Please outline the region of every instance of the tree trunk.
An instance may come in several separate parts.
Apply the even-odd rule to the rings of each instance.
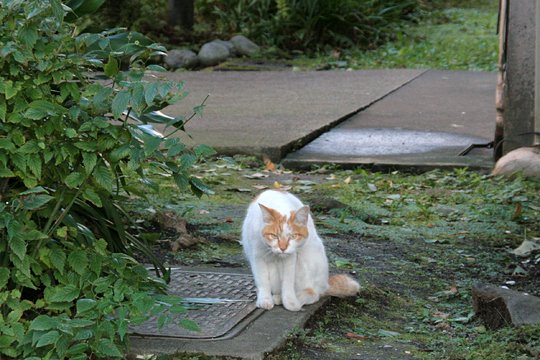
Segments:
[[[168,0],[169,8],[169,24],[173,26],[180,26],[182,29],[190,31],[193,29],[194,19],[194,0]]]

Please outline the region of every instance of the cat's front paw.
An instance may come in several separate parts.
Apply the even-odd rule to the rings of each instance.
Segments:
[[[285,297],[281,300],[283,300],[283,305],[285,308],[286,309],[290,311],[300,311],[302,307],[302,304],[295,298],[285,298]]]
[[[268,310],[272,309],[274,307],[274,303],[271,297],[268,298],[266,297],[262,298],[257,298],[256,305],[259,309],[260,308]]]

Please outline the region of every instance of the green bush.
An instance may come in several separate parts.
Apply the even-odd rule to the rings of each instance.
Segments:
[[[261,0],[229,0],[223,1],[207,0],[196,3],[201,17],[208,23],[215,23],[218,31],[224,33],[242,33],[263,44],[289,50],[313,51],[326,47],[349,47],[358,46],[371,49],[392,36],[395,26],[404,19],[408,18],[417,10],[418,4],[416,0],[399,1],[395,0]]]
[[[176,138],[162,135],[151,126],[158,122],[172,133],[182,130],[187,119],[151,113],[183,98],[182,85],[166,81],[147,81],[146,70],[164,70],[152,65],[146,67],[143,59],[163,53],[163,47],[149,43],[142,35],[113,30],[100,34],[76,34],[76,27],[64,21],[65,9],[59,0],[5,1],[0,4],[0,357],[38,359],[121,357],[126,347],[128,325],[142,322],[150,315],[160,313],[160,323],[168,321],[167,312],[185,312],[180,300],[159,295],[165,290],[165,281],[150,277],[146,269],[127,254],[138,249],[150,253],[145,243],[126,231],[128,220],[122,209],[122,198],[134,193],[126,181],[126,173],[138,175],[143,182],[148,170],[170,175],[182,189],[191,188],[199,194],[208,190],[197,178],[189,176],[189,169],[201,157],[212,152],[206,145],[189,149]],[[92,80],[98,70],[105,73],[101,82]],[[121,71],[126,65],[129,61],[129,70]]]

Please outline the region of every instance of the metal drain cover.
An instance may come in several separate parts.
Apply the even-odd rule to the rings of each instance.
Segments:
[[[225,299],[226,303],[199,305],[194,309],[182,314],[175,314],[172,322],[159,329],[157,325],[157,318],[153,317],[140,326],[134,326],[130,328],[130,334],[135,335],[200,339],[209,339],[223,337],[229,337],[242,330],[234,327],[241,322],[244,326],[250,322],[243,321],[249,316],[254,319],[260,313],[255,305],[256,290],[252,276],[247,274],[188,271],[173,268],[169,288],[169,294],[187,298],[206,298]],[[190,331],[177,325],[178,321],[187,317],[199,325],[200,331]]]

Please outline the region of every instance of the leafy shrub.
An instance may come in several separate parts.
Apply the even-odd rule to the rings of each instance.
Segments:
[[[60,0],[3,1],[0,7],[0,357],[36,359],[84,359],[90,357],[121,357],[126,345],[128,324],[141,323],[147,316],[166,310],[172,312],[185,311],[179,300],[161,297],[165,282],[149,277],[147,270],[128,255],[136,248],[146,249],[145,243],[126,231],[127,218],[121,209],[121,200],[131,192],[125,180],[126,172],[137,174],[143,181],[147,172],[153,169],[170,175],[182,189],[191,188],[199,194],[208,190],[197,178],[189,176],[189,169],[200,157],[212,151],[203,145],[190,150],[176,138],[162,135],[151,126],[157,122],[173,133],[181,130],[188,119],[167,117],[153,112],[183,98],[182,85],[166,81],[147,81],[146,70],[163,70],[156,66],[145,66],[143,59],[160,53],[164,50],[161,46],[147,43],[142,35],[113,30],[100,34],[84,34],[76,36],[76,27],[64,21],[64,8]],[[103,81],[97,82],[91,78],[97,70],[105,73]],[[130,64],[129,71],[121,71],[127,58]],[[161,323],[169,320],[165,313],[161,313]]]
[[[417,10],[417,0],[398,1],[394,0],[275,0],[229,0],[223,1],[207,0],[196,3],[199,12],[207,23],[216,23],[217,30],[223,33],[243,33],[268,46],[275,46],[283,49],[294,50],[311,51],[330,46],[345,47],[360,46],[366,48],[375,47],[393,34],[396,24],[408,17]]]

